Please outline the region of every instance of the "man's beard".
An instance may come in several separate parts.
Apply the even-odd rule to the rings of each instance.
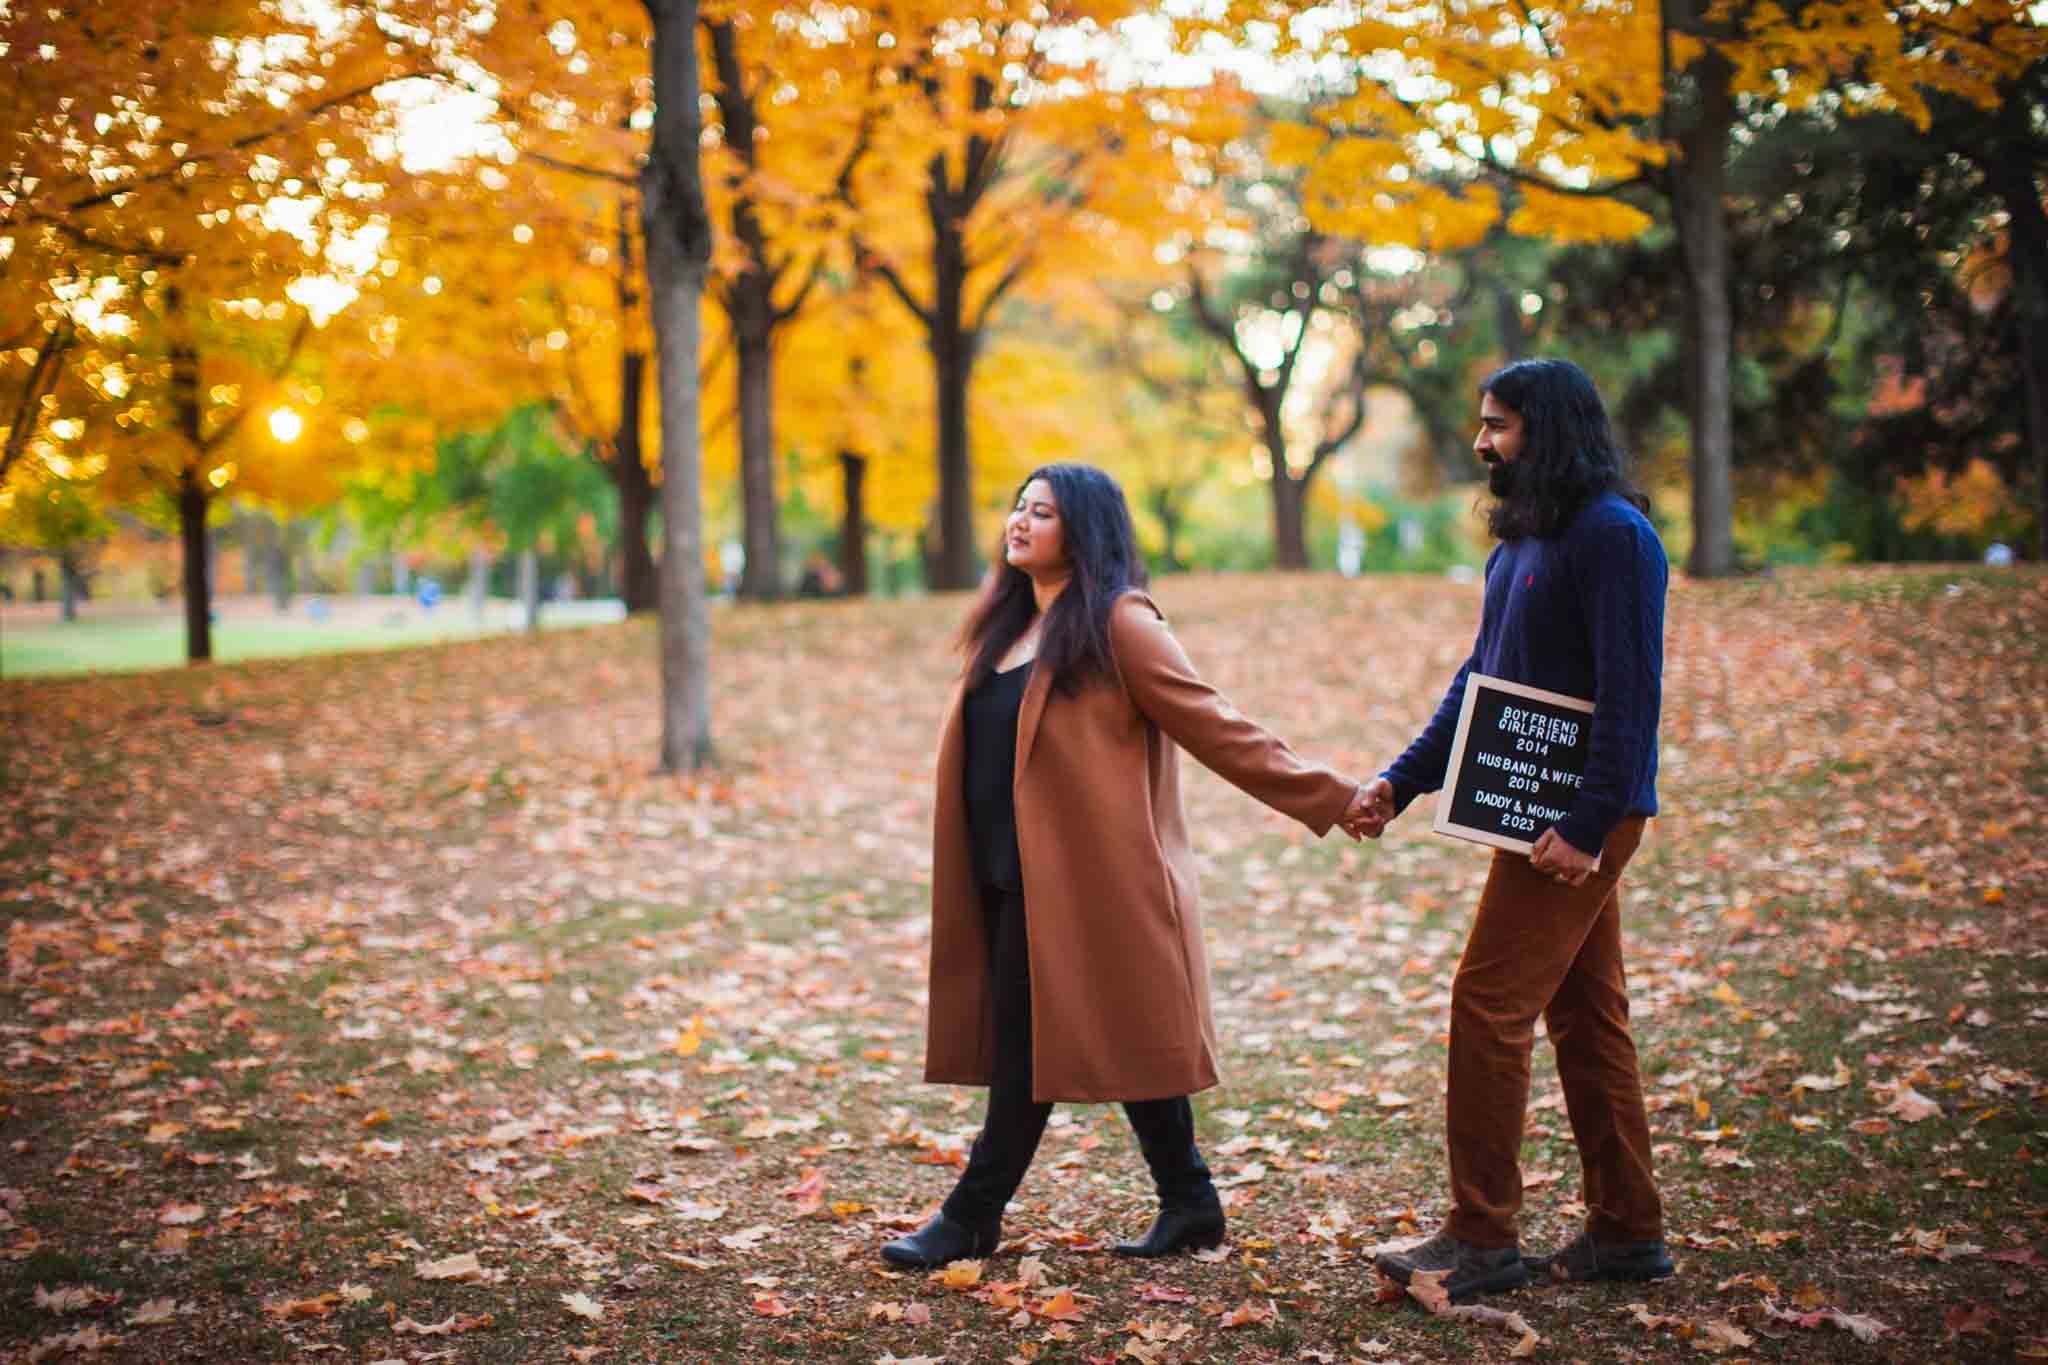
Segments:
[[[1518,479],[1519,462],[1496,458],[1488,463],[1488,489],[1495,497],[1505,500],[1512,499]]]

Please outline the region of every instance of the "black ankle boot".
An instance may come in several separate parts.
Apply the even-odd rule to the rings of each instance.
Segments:
[[[884,1244],[881,1249],[883,1259],[893,1265],[908,1268],[935,1268],[956,1260],[985,1257],[993,1253],[1000,1241],[1000,1218],[991,1219],[984,1223],[971,1225],[954,1219],[941,1211],[915,1233]]]
[[[1137,1241],[1117,1243],[1112,1249],[1115,1254],[1135,1258],[1154,1258],[1166,1256],[1184,1249],[1211,1249],[1221,1244],[1225,1235],[1225,1218],[1220,1202],[1211,1190],[1206,1199],[1163,1205],[1145,1236]]]

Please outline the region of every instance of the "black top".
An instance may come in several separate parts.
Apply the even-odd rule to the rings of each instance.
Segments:
[[[1023,890],[1013,794],[1018,717],[1031,670],[1029,662],[992,674],[964,697],[965,755],[964,788],[974,869],[979,886],[1017,892]]]

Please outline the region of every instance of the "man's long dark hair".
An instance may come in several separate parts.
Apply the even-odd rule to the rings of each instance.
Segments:
[[[1485,379],[1480,390],[1522,417],[1524,435],[1509,491],[1487,511],[1488,531],[1499,540],[1560,536],[1586,502],[1610,491],[1619,494],[1643,512],[1650,502],[1625,474],[1625,457],[1594,384],[1582,368],[1558,359],[1531,359],[1512,362]]]
[[[1053,685],[1071,693],[1090,675],[1115,675],[1109,628],[1111,607],[1124,592],[1145,586],[1146,571],[1138,551],[1132,518],[1122,488],[1104,471],[1082,464],[1058,463],[1037,468],[1019,485],[1019,493],[1035,479],[1047,482],[1058,510],[1072,577],[1048,611],[1040,633],[1036,667],[1049,671]],[[1031,577],[1006,562],[1004,542],[998,544],[990,580],[962,628],[961,647],[969,659],[967,685],[972,688],[987,679],[1005,654],[1029,626],[1036,609]]]

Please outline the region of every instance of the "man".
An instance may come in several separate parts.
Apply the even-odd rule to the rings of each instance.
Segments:
[[[1489,529],[1499,542],[1488,560],[1483,611],[1475,648],[1420,736],[1370,787],[1357,831],[1374,838],[1416,795],[1442,787],[1468,674],[1478,672],[1594,701],[1584,785],[1564,818],[1540,834],[1530,854],[1496,852],[1453,984],[1447,1098],[1447,1141],[1453,1210],[1441,1231],[1417,1248],[1376,1258],[1378,1269],[1405,1286],[1417,1272],[1440,1272],[1453,1300],[1521,1286],[1533,1271],[1562,1279],[1660,1280],[1674,1272],[1666,1247],[1620,953],[1619,882],[1657,805],[1655,790],[1667,560],[1640,493],[1629,483],[1601,399],[1585,372],[1562,360],[1512,363],[1485,382],[1475,450],[1489,470]],[[1522,1258],[1516,1225],[1523,1189],[1518,1153],[1526,1114],[1534,1022],[1541,1015],[1551,1038],[1582,1165],[1587,1221],[1583,1233],[1549,1256]]]

